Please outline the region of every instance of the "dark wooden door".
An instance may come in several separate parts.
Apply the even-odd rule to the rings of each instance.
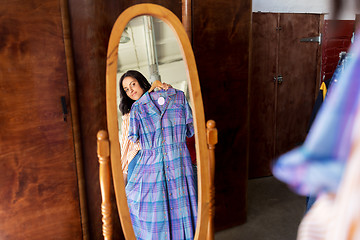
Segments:
[[[69,113],[65,122],[62,110],[61,96],[64,96],[69,107],[67,75],[64,44],[59,0],[44,1],[40,0],[18,1],[6,1],[1,1],[0,10],[0,139],[0,196],[1,200],[0,209],[0,238],[5,240],[16,239],[82,239],[78,186],[77,181],[71,118]]]
[[[312,109],[314,105],[317,89],[319,88],[320,72],[320,67],[319,62],[321,55],[321,48],[318,42],[303,41],[307,38],[316,37],[320,35],[321,14],[280,14],[280,34],[279,50],[278,54],[279,58],[279,71],[278,75],[282,76],[282,83],[277,85],[276,130],[276,136],[275,145],[276,143],[275,157],[286,152],[299,145],[304,141],[307,134],[308,126]]]
[[[219,136],[219,142],[216,146],[215,195],[215,230],[217,231],[244,223],[246,219],[246,206],[248,131],[248,99],[249,51],[251,16],[251,1],[247,0],[240,1],[236,0],[220,1],[216,0],[198,1],[192,1],[192,11],[193,48],[198,69],[199,77],[204,104],[205,118],[215,120]]]
[[[270,175],[269,160],[274,158],[275,140],[275,100],[276,82],[274,81],[277,71],[278,37],[278,32],[276,29],[278,25],[278,14],[274,13],[265,14],[259,13],[253,13],[252,32],[251,74],[250,77],[250,118],[249,169],[249,177],[264,176]]]
[[[250,84],[250,125],[249,162],[249,178],[261,177],[271,175],[271,163],[276,157],[302,143],[306,136],[308,124],[319,83],[320,73],[320,46],[318,42],[304,42],[299,40],[306,38],[319,36],[322,19],[322,15],[316,14],[291,14],[269,13],[253,13],[251,73]]]

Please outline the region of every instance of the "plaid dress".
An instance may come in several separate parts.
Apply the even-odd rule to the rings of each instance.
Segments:
[[[127,197],[132,223],[137,239],[193,239],[196,227],[197,209],[197,195],[190,155],[186,143],[186,137],[190,137],[194,134],[192,113],[184,94],[182,91],[171,88],[167,91],[161,90],[156,92],[146,93],[134,103],[130,112],[129,139],[134,142],[140,139],[141,148],[140,152],[141,156],[137,163],[125,189]]]

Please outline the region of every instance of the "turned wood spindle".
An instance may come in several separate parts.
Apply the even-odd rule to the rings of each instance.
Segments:
[[[97,135],[97,152],[99,160],[99,176],[100,184],[102,199],[101,209],[103,226],[102,225],[104,240],[112,240],[112,225],[111,212],[110,189],[110,158],[108,134],[105,130],[100,130]]]
[[[206,125],[207,127],[207,141],[209,152],[209,160],[210,182],[209,201],[210,199],[209,206],[209,217],[208,236],[208,240],[213,239],[214,239],[214,223],[213,223],[215,212],[215,188],[214,184],[215,166],[215,145],[217,144],[218,140],[218,134],[215,121],[211,120],[209,120]]]

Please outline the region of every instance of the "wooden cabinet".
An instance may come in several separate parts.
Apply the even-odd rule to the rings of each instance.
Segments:
[[[0,8],[1,15],[0,20],[0,139],[0,196],[1,200],[0,209],[0,239],[16,239],[82,239],[83,234],[81,220],[76,160],[75,162],[72,117],[70,113],[69,91],[60,4],[59,0],[42,1],[38,0],[28,1],[2,1]],[[64,116],[61,98],[63,97],[68,114]]]
[[[96,134],[99,129],[106,129],[105,79],[106,71],[106,50],[111,29],[118,15],[128,7],[144,1],[89,0],[52,0],[46,1],[34,0],[8,1],[1,1],[0,34],[0,164],[0,196],[3,200],[0,206],[0,217],[7,220],[0,223],[0,239],[55,239],[79,239],[85,234],[81,227],[89,225],[89,239],[101,239],[101,199],[96,151]],[[243,223],[246,217],[246,186],[248,123],[248,72],[251,1],[192,1],[193,48],[200,78],[206,118],[216,120],[219,131],[220,144],[216,148],[217,161],[216,166],[216,228],[221,229]],[[77,169],[74,143],[79,134],[84,162],[84,179],[80,179],[86,188],[86,199],[88,206],[88,218],[82,224],[81,219],[87,212],[80,214],[80,201]],[[74,132],[70,104],[68,74],[71,70],[75,72],[81,132]],[[147,1],[167,7],[181,19],[182,1],[153,0]],[[64,33],[71,38],[74,55],[74,69],[67,68],[67,57],[65,53]],[[65,2],[69,4],[71,32],[63,31],[61,5]],[[122,239],[119,218],[114,216],[114,232],[119,233],[113,239]],[[67,122],[63,120],[61,96],[65,96],[68,111]],[[114,201],[113,212],[117,212]]]
[[[318,40],[324,15],[316,14],[294,14],[272,13],[253,13],[252,32],[252,46],[250,88],[249,102],[250,108],[249,178],[267,176],[271,175],[271,162],[279,155],[301,144],[306,136],[311,113],[319,86],[320,78],[320,65],[321,49]]]
[[[215,0],[201,1],[192,1],[193,11],[192,25],[193,29],[193,47],[198,70],[205,111],[205,119],[215,119],[220,141],[216,146],[215,187],[216,191],[215,198],[215,230],[217,231],[244,223],[246,219],[247,156],[248,126],[248,100],[249,50],[251,18],[251,1],[240,1],[236,0],[222,1]]]

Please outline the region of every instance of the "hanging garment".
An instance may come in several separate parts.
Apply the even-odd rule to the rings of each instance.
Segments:
[[[320,108],[326,97],[328,88],[329,88],[329,84],[331,79],[325,80],[327,81],[322,82],[318,95],[315,101],[315,102],[311,115],[307,132],[309,132],[309,130]],[[306,212],[310,209],[316,200],[316,195],[308,195],[306,199]]]
[[[314,106],[311,114],[308,129],[307,131],[308,133],[314,120],[320,108],[326,97],[328,88],[329,88],[329,84],[331,79],[325,80],[327,81],[322,82],[317,98],[316,98]]]
[[[354,125],[355,125],[351,145],[352,145],[350,155],[346,165],[345,171],[337,192],[334,194],[325,193],[319,196],[317,200],[301,222],[299,227],[297,240],[356,240],[360,239],[360,160],[360,109],[358,109]]]
[[[330,89],[331,93],[327,97],[321,108],[303,145],[281,156],[273,165],[274,176],[285,182],[298,193],[304,195],[311,194],[318,195],[318,199],[302,221],[298,233],[298,240],[354,240],[360,238],[360,181],[359,176],[360,166],[359,162],[360,150],[360,64],[360,42],[355,42],[351,50],[353,54],[352,59],[348,62],[347,67],[339,76],[339,80],[336,85],[332,85]]]
[[[349,63],[351,63],[352,59],[352,53],[341,52],[339,55],[339,60],[335,70],[332,76],[328,85],[328,88],[329,90],[332,85],[336,85],[338,81],[340,76],[341,76],[343,71],[348,67]],[[325,94],[331,93],[331,91],[329,91]]]
[[[337,83],[338,79],[345,67],[349,61],[349,56],[350,55],[345,52],[341,52],[339,55],[339,61],[334,72],[334,73],[331,78],[323,82],[322,83],[317,97],[315,101],[314,107],[310,118],[308,130],[308,133],[314,120],[323,102],[324,102],[328,92],[328,90],[330,86]],[[317,195],[308,195],[306,199],[306,212],[310,209],[316,200]]]
[[[126,187],[126,192],[132,223],[137,239],[193,239],[196,227],[197,211],[197,196],[190,154],[186,145],[186,137],[190,137],[194,134],[192,114],[188,103],[183,92],[175,89],[171,88],[166,91],[162,90],[155,92],[147,92],[133,104],[130,114],[129,139],[135,143],[139,138],[141,146],[140,156]]]

